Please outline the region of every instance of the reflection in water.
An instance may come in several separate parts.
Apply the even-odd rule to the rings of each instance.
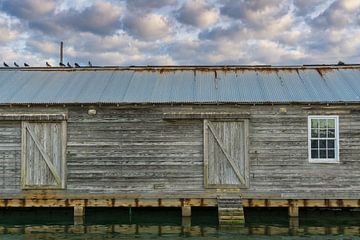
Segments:
[[[286,209],[245,209],[247,221],[245,226],[217,226],[217,212],[216,208],[204,209],[194,209],[192,218],[181,219],[180,209],[151,209],[135,208],[130,210],[126,208],[111,209],[107,208],[95,208],[87,209],[85,221],[78,219],[74,225],[72,214],[72,209],[6,209],[0,211],[0,239],[120,239],[179,239],[183,238],[200,239],[275,239],[281,237],[287,239],[293,237],[311,239],[353,239],[360,236],[360,212],[352,211],[332,211],[310,210],[302,211],[299,219],[289,219]]]

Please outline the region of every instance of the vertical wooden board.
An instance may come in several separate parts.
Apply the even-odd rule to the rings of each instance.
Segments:
[[[209,167],[209,149],[208,151],[209,146],[208,142],[210,141],[208,139],[209,135],[208,130],[207,121],[208,120],[204,119],[203,124],[203,129],[204,147],[203,151],[204,161],[204,187],[206,188],[208,185]]]

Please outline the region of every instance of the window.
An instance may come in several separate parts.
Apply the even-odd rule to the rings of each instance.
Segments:
[[[335,163],[339,162],[339,141],[338,120],[338,116],[308,116],[308,135],[309,157],[309,161],[315,163]]]

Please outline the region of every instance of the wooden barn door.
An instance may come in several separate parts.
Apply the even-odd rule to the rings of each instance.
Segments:
[[[204,120],[204,167],[205,187],[210,188],[247,188],[249,184],[247,150],[248,120],[238,121],[216,121]]]
[[[22,122],[22,129],[22,187],[26,189],[37,189],[45,188],[56,189],[65,187],[65,166],[66,126],[65,122]]]

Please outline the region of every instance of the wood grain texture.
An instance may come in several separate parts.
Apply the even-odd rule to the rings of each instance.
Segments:
[[[62,188],[65,182],[64,165],[65,158],[63,149],[66,141],[63,137],[63,132],[66,131],[62,122],[22,122],[22,130],[23,134],[22,145],[22,166],[23,170],[22,181],[22,187],[25,189],[48,188]]]
[[[249,129],[244,134],[249,147],[245,154],[249,160],[247,177],[249,189],[241,189],[240,193],[245,198],[276,199],[360,199],[360,160],[360,118],[359,105],[340,106],[334,105],[329,107],[320,105],[308,107],[303,105],[258,105],[254,106],[206,105],[163,106],[140,106],[98,107],[96,116],[88,116],[86,107],[68,107],[66,156],[67,160],[67,194],[81,193],[86,194],[135,194],[150,195],[183,194],[214,195],[226,193],[204,188],[204,127],[202,119],[164,120],[163,113],[183,111],[187,113],[216,112],[224,112],[240,114],[251,113],[247,124]],[[314,164],[308,162],[307,143],[307,115],[339,115],[340,151],[340,164]],[[0,121],[0,178],[2,182],[0,189],[1,196],[18,196],[20,189],[20,141],[21,137],[20,122],[4,122]],[[287,108],[286,113],[280,111],[280,108]],[[38,112],[51,110],[38,108]]]
[[[205,162],[208,162],[207,173],[205,176],[207,184],[206,187],[213,187],[221,188],[225,186],[228,187],[246,187],[247,183],[245,177],[245,154],[244,154],[246,146],[245,145],[244,122],[242,121],[223,122],[219,121],[208,121],[203,122],[207,125],[204,129],[204,149],[208,149]]]
[[[21,142],[21,127],[19,122],[4,122],[0,122],[0,186],[1,192],[18,192],[20,185],[20,176]]]

